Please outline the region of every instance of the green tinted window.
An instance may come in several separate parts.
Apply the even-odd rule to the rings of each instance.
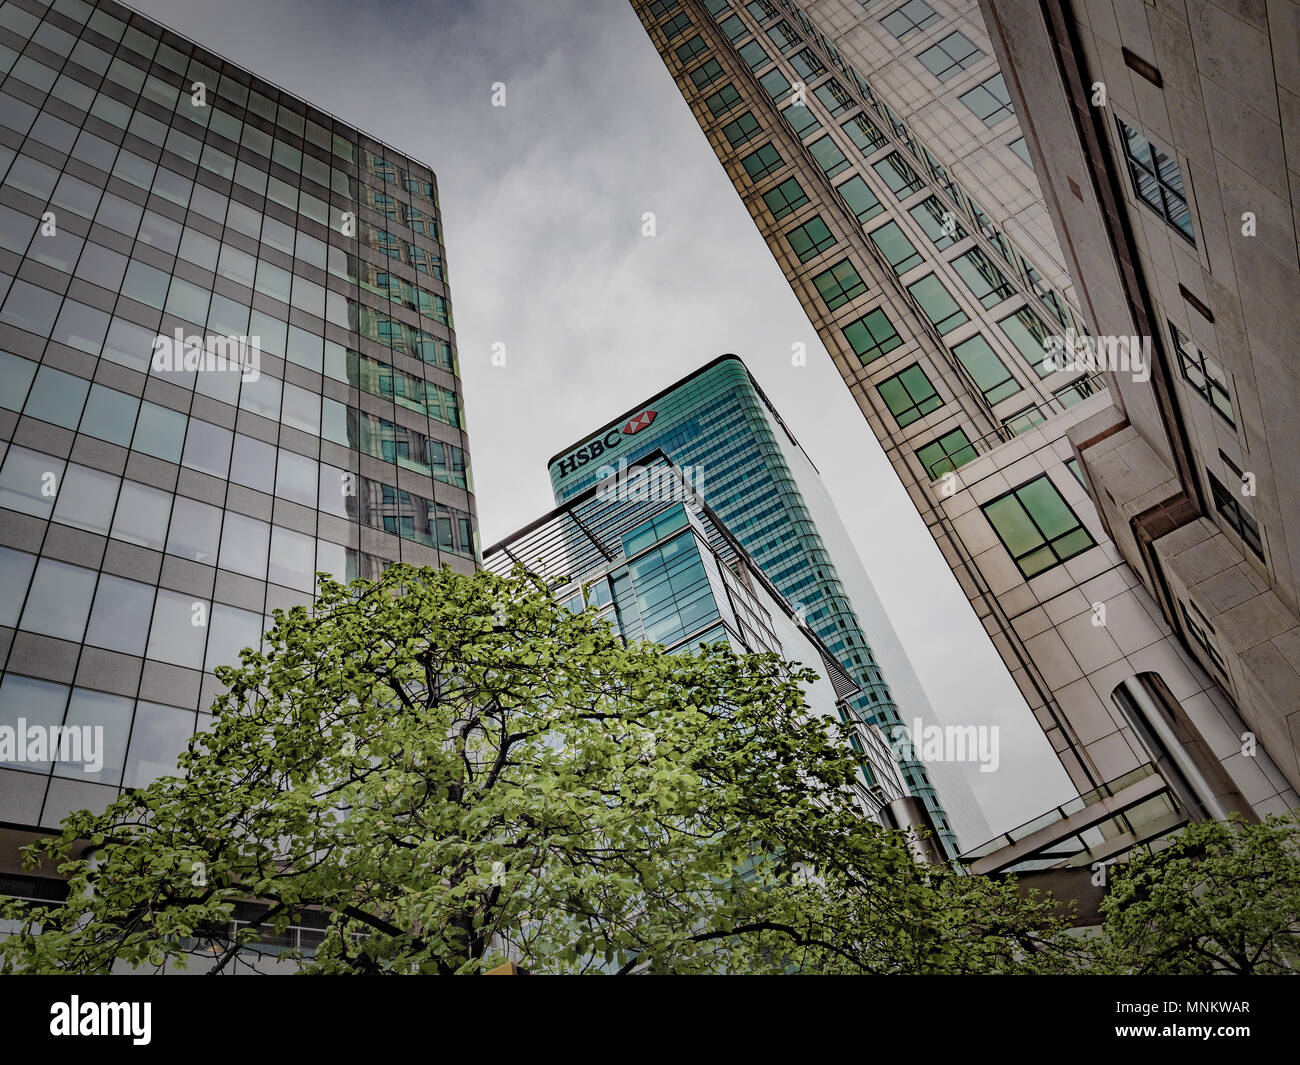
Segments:
[[[813,281],[829,310],[834,310],[867,291],[867,286],[849,260],[844,260],[813,278]]]
[[[878,384],[877,389],[900,427],[905,427],[942,405],[941,400],[919,365],[914,365]]]
[[[1094,546],[1095,542],[1079,521],[1049,477],[1042,476],[984,505],[982,509],[1001,541],[1025,577],[1032,577]]]
[[[946,473],[953,471],[976,457],[977,453],[963,429],[958,428],[947,433],[918,449],[916,453],[923,464],[930,479],[934,480]]]
[[[882,309],[877,308],[843,329],[845,337],[864,366],[901,345],[901,339]]]
[[[931,274],[908,286],[909,291],[920,305],[924,312],[941,334],[945,334],[969,320],[967,315],[956,302],[946,288],[935,275]]]
[[[816,216],[806,223],[795,228],[786,233],[786,239],[801,262],[806,262],[822,253],[837,242],[820,216]]]
[[[855,175],[836,188],[860,223],[864,223],[884,210],[879,200],[861,176]]]
[[[955,346],[952,350],[977,384],[990,404],[994,404],[1020,391],[1021,386],[1006,368],[983,336],[978,334]]]
[[[764,194],[763,199],[776,221],[782,218],[809,201],[795,177],[789,178],[770,191]]]

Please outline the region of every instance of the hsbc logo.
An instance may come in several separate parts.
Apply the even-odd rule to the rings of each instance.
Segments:
[[[559,461],[559,476],[563,478],[573,472],[578,468],[614,449],[620,444],[624,436],[632,436],[646,428],[654,421],[657,413],[653,410],[646,410],[632,418],[620,429],[611,429],[602,438],[597,438],[578,448]]]
[[[622,431],[623,435],[633,435],[646,428],[654,421],[657,413],[653,410],[646,410],[627,422]]]

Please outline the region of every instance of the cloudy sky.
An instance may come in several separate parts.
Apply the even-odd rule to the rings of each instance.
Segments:
[[[484,0],[421,3],[371,0],[134,0],[141,11],[431,165],[438,176],[483,544],[492,544],[553,506],[545,460],[580,436],[725,351],[741,355],[821,471],[941,722],[1001,723],[1001,770],[966,775],[995,832],[1021,823],[1073,794],[1067,780],[633,12],[625,0]],[[808,366],[791,367],[791,344],[807,344]],[[493,83],[505,83],[506,107],[492,107]],[[642,236],[644,213],[655,214],[655,236]],[[496,344],[505,345],[505,367],[490,362]]]

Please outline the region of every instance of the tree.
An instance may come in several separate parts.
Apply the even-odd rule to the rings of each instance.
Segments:
[[[1097,971],[1132,974],[1294,974],[1300,964],[1300,813],[1284,817],[1274,815],[1255,825],[1237,819],[1191,824],[1157,853],[1135,855],[1117,874],[1103,903],[1103,934],[1090,965]]]
[[[244,651],[239,668],[223,668],[213,727],[193,740],[177,775],[119,797],[103,814],[74,813],[59,836],[32,845],[30,859],[53,856],[71,881],[66,906],[7,903],[3,914],[23,927],[0,946],[0,971],[90,972],[202,962],[214,972],[310,911],[325,917],[324,941],[300,965],[307,972],[477,973],[511,957],[533,972],[973,972],[1034,970],[1059,929],[1050,900],[1023,900],[1012,885],[916,865],[903,838],[859,817],[851,802],[855,758],[839,725],[810,715],[803,690],[817,675],[770,655],[738,655],[722,643],[675,655],[654,644],[621,641],[603,621],[559,607],[543,581],[520,570],[507,577],[395,566],[378,581],[345,587],[323,576],[314,608],[277,612],[261,652]],[[262,923],[229,935],[233,907],[253,900],[264,906]]]

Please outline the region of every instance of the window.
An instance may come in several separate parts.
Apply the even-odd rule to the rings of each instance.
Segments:
[[[804,204],[809,203],[808,198],[795,178],[788,178],[775,188],[763,195],[764,201],[776,220],[783,218]]]
[[[1054,392],[1054,396],[1061,402],[1063,408],[1067,410],[1095,393],[1097,389],[1095,384],[1088,377],[1083,377]]]
[[[723,69],[716,59],[710,59],[691,72],[689,76],[696,89],[702,89],[723,75]]]
[[[1046,345],[1051,333],[1041,319],[1026,307],[1005,318],[997,323],[1040,378],[1048,376],[1054,371],[1054,366],[1049,358]]]
[[[99,535],[108,535],[121,479],[108,473],[71,463],[60,486],[54,510],[53,520],[62,524],[92,532]]]
[[[133,449],[173,463],[180,463],[187,418],[179,412],[146,401],[141,403],[132,443]]]
[[[651,19],[657,20],[677,7],[677,0],[656,0],[648,7],[648,14]]]
[[[138,700],[131,730],[123,781],[125,787],[143,787],[161,776],[177,774],[177,757],[184,751],[196,725],[197,715],[192,711]]]
[[[1117,118],[1122,145],[1135,194],[1148,206],[1162,217],[1190,242],[1195,244],[1193,228],[1180,168],[1173,158],[1154,146],[1140,133]]]
[[[835,244],[836,240],[819,215],[789,231],[784,235],[801,263],[813,259]]]
[[[791,65],[802,80],[810,83],[826,73],[826,68],[810,49],[806,49],[793,55],[790,61]]]
[[[942,250],[967,236],[966,232],[953,212],[947,210],[936,197],[931,196],[909,210],[909,214],[921,227],[937,249]]]
[[[1035,576],[1077,555],[1095,545],[1095,541],[1079,521],[1048,476],[1043,475],[984,505],[982,509],[1002,543],[1026,578]]]
[[[738,49],[738,54],[751,70],[756,70],[770,62],[770,58],[758,41],[750,41]]]
[[[96,571],[47,558],[41,558],[38,562],[19,628],[69,641],[80,641],[86,626],[97,577]]]
[[[1007,147],[1032,169],[1033,164],[1028,151],[1025,138],[1022,136],[1008,143]]]
[[[261,580],[266,580],[270,528],[267,522],[233,512],[228,510],[225,515],[223,535],[221,539],[218,564],[222,568]]]
[[[979,248],[973,248],[964,254],[952,260],[952,265],[974,295],[986,309],[991,308],[1014,294],[1014,290],[994,263]]]
[[[919,365],[915,364],[877,385],[877,390],[900,427],[903,428],[941,406],[942,401]]]
[[[705,51],[707,46],[700,35],[696,34],[683,44],[675,49],[675,54],[681,63],[686,64]],[[721,73],[721,67],[718,72]]]
[[[813,91],[817,98],[826,108],[831,117],[835,117],[851,109],[856,106],[855,102],[849,94],[834,78],[830,78]]]
[[[737,15],[732,15],[718,23],[721,29],[733,44],[750,33],[743,20]]]
[[[222,511],[218,507],[177,495],[173,505],[173,513],[167,536],[166,553],[212,566],[216,565],[222,518]]]
[[[683,12],[663,24],[661,28],[667,41],[671,41],[691,27],[692,23],[689,17]]]
[[[851,263],[846,259],[814,277],[813,282],[829,310],[835,310],[868,290],[867,286]]]
[[[941,282],[933,273],[907,286],[909,291],[920,305],[923,311],[941,334],[945,334],[968,321],[968,317]]]
[[[1169,325],[1182,376],[1229,425],[1235,426],[1234,411],[1228,387],[1228,377],[1222,366],[1215,360],[1201,351],[1196,344],[1170,321]]]
[[[778,13],[771,3],[766,0],[755,0],[747,4],[746,8],[755,20],[760,23],[776,18]]]
[[[893,151],[875,164],[873,168],[899,199],[903,199],[924,187],[924,183],[917,175],[899,152]]]
[[[873,218],[883,210],[881,203],[862,177],[855,175],[837,187],[837,190],[861,224]]]
[[[900,275],[922,261],[922,257],[896,223],[892,221],[869,234],[872,240],[896,272]]]
[[[1066,460],[1065,465],[1078,481],[1082,487],[1087,488],[1085,480],[1081,470],[1080,464],[1078,459],[1073,457]]]
[[[1227,524],[1262,562],[1265,558],[1260,530],[1258,524],[1236,496],[1228,491],[1218,479],[1207,470],[1206,474],[1209,481],[1216,510]]]
[[[836,175],[849,166],[849,161],[832,138],[828,134],[809,145],[808,150],[818,164],[828,177]]]
[[[1184,603],[1180,599],[1179,608],[1188,636],[1202,649],[1224,678],[1230,678],[1224,659],[1211,640],[1209,634],[1214,632],[1213,628],[1202,619],[1198,610],[1195,620]]]
[[[114,538],[159,551],[163,549],[171,511],[173,496],[168,492],[133,481],[127,480],[123,482],[110,535]]]
[[[988,127],[992,128],[1005,119],[1012,116],[1014,112],[1005,83],[1003,74],[999,73],[960,95],[959,99],[978,118]]]
[[[947,81],[965,69],[973,65],[983,57],[983,53],[977,48],[960,32],[954,32],[920,53],[917,58],[925,67],[941,81]]]
[[[881,19],[882,25],[900,41],[904,41],[931,25],[939,21],[941,17],[923,0],[908,0],[904,4]]]
[[[976,457],[977,452],[964,431],[959,428],[947,433],[918,449],[916,453],[931,480],[936,480],[945,473],[953,471]]]
[[[801,140],[811,133],[821,129],[821,124],[806,105],[796,102],[781,111],[781,116]]]
[[[705,103],[712,115],[716,117],[723,115],[741,101],[741,96],[733,85],[729,84],[706,98]]]
[[[732,148],[737,148],[747,143],[762,132],[762,128],[751,112],[746,112],[738,118],[727,124],[722,128],[722,132]]]
[[[90,385],[88,381],[56,369],[48,365],[44,365],[39,368],[23,409],[27,416],[68,428],[75,428],[79,422]]]
[[[1040,424],[1046,420],[1045,415],[1036,407],[1030,407],[1007,417],[1002,420],[1003,426],[1010,430],[1012,434],[1019,435],[1034,426]]]
[[[791,92],[791,87],[790,83],[779,69],[774,68],[759,79],[760,83],[764,89],[775,102],[782,102]]]
[[[783,54],[802,43],[802,39],[789,23],[783,19],[767,31],[769,37],[778,50]]]
[[[900,346],[903,342],[882,309],[877,308],[844,328],[843,332],[846,339],[864,366]]]
[[[1020,391],[1021,386],[1006,368],[983,336],[978,334],[952,348],[953,352],[967,370],[990,404],[994,404]]]
[[[866,156],[889,143],[881,133],[863,113],[855,116],[845,123],[841,127],[848,135],[858,149]]]
[[[104,573],[100,578],[85,638],[87,644],[137,656],[144,655],[149,624],[153,611],[155,588],[151,585]]]

